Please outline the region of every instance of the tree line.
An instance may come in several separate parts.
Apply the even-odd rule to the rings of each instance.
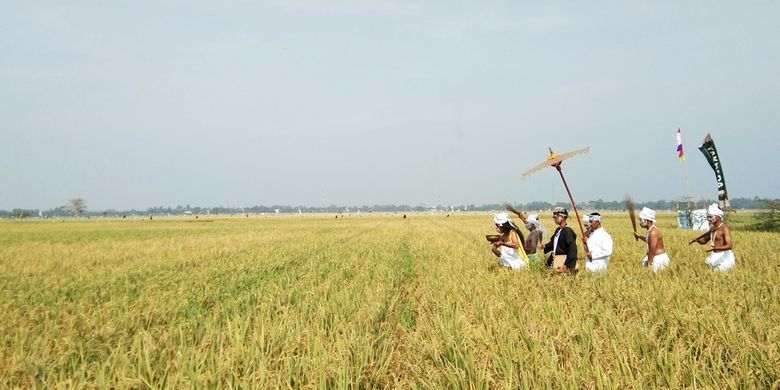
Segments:
[[[343,206],[334,205],[317,207],[313,206],[299,206],[281,205],[242,207],[228,207],[224,206],[202,207],[188,205],[172,207],[153,207],[143,210],[132,209],[128,210],[111,209],[96,211],[88,210],[85,199],[78,198],[70,200],[68,204],[47,210],[27,209],[0,210],[0,218],[8,219],[13,218],[20,219],[34,217],[52,218],[73,217],[108,217],[153,216],[202,215],[222,215],[294,213],[328,213],[345,214],[382,212],[427,212],[435,210],[442,212],[487,211],[503,209],[503,203],[477,205],[473,204],[461,205],[377,205]],[[648,207],[657,210],[674,210],[691,208],[699,210],[716,201],[702,199],[697,201],[684,202],[664,200],[641,202],[635,202],[636,207]],[[737,198],[730,200],[732,209],[739,210],[749,209],[756,210],[776,210],[780,200],[755,198]],[[600,199],[577,203],[579,208],[586,210],[613,211],[622,211],[625,207],[624,201],[606,201]],[[514,207],[532,212],[545,211],[559,206],[569,208],[570,204],[563,202],[534,201],[526,203],[512,203]]]

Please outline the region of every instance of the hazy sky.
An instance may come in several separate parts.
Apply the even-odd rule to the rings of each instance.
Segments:
[[[730,197],[780,197],[780,134],[780,1],[567,2],[538,4],[514,1],[156,1],[4,1],[0,2],[0,209],[57,207],[76,197],[84,198],[90,210],[186,205],[196,206],[430,204],[452,205],[567,199],[556,172],[551,167],[522,182],[520,174],[545,159],[548,145],[561,152],[590,145],[591,152],[563,164],[576,200],[620,200],[627,191],[638,200],[673,199],[685,195],[685,173],[676,156],[675,130],[682,127],[691,196],[716,198],[715,176],[697,147],[709,131],[719,148]]]

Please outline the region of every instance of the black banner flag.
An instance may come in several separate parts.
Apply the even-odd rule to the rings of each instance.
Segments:
[[[730,207],[730,203],[728,197],[722,165],[713,140],[709,132],[698,149],[703,153],[709,164],[715,172],[716,179],[718,186],[718,196],[720,208]]]

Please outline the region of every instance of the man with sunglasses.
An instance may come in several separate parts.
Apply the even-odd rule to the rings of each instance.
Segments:
[[[711,242],[710,248],[704,251],[711,252],[705,262],[713,269],[723,272],[728,271],[735,267],[736,263],[735,257],[732,251],[733,243],[729,228],[723,221],[723,211],[715,204],[711,204],[707,210],[707,216],[710,226],[710,231],[697,238],[690,241],[689,245],[695,242],[703,245]]]
[[[567,210],[561,207],[556,207],[553,211],[553,219],[556,225],[558,225],[550,240],[544,247],[544,253],[552,252],[547,261],[547,267],[553,269],[554,272],[567,273],[576,273],[577,252],[576,235],[571,227],[567,226],[567,222],[568,214]]]

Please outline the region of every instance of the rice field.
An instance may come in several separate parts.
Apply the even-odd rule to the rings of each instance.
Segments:
[[[780,235],[743,231],[752,215],[730,216],[738,268],[722,275],[707,269],[702,246],[686,244],[697,232],[677,230],[672,214],[660,215],[659,224],[673,265],[657,275],[639,266],[645,243],[634,241],[627,214],[605,214],[603,226],[614,237],[615,249],[607,275],[551,276],[539,268],[516,272],[500,269],[483,236],[494,232],[491,214],[456,214],[449,215],[401,215],[249,217],[184,219],[0,221],[0,388],[313,388],[780,388],[780,271],[776,249]],[[551,217],[542,216],[548,235],[553,229]]]

